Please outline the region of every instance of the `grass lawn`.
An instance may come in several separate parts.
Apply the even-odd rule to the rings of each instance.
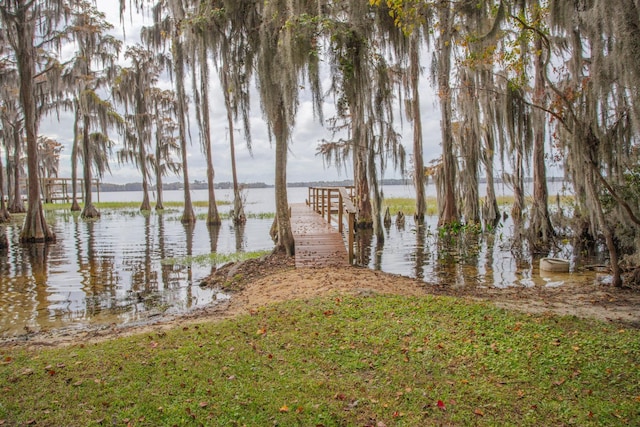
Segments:
[[[574,318],[518,314],[453,298],[380,296],[356,297],[335,297],[277,304],[243,317],[96,343],[51,349],[0,348],[0,425],[77,426],[95,425],[152,426],[166,425],[329,426],[522,425],[638,425],[640,421],[640,331]]]

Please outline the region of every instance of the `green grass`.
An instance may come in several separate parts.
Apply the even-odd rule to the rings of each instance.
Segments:
[[[382,207],[383,213],[388,206],[392,216],[396,215],[398,211],[402,211],[405,215],[412,216],[415,214],[415,198],[384,198]],[[426,214],[429,216],[438,215],[437,205],[437,201],[435,197],[427,197],[426,200],[427,206],[427,210]],[[514,201],[514,196],[497,196],[496,198],[499,207],[512,206]],[[568,206],[574,203],[575,201],[574,197],[568,196],[562,196],[560,199],[560,203],[564,206]],[[554,205],[558,202],[556,196],[549,196],[549,206]],[[527,197],[526,200],[527,205],[531,205],[532,201],[532,197]]]
[[[98,209],[132,209],[130,208],[140,209],[141,201],[129,201],[127,202],[94,202],[94,206]],[[70,210],[71,206],[71,203],[45,203],[43,206],[45,210]],[[164,208],[181,208],[185,205],[183,202],[173,201],[168,202],[164,202]],[[194,201],[192,203],[194,207],[208,207],[208,201]],[[230,205],[230,202],[226,201],[216,201],[217,206],[221,206]],[[152,209],[155,209],[155,203],[152,203]],[[82,209],[82,202],[81,207]]]
[[[121,425],[144,426],[170,425],[403,426],[442,425],[530,426],[577,425],[638,425],[640,418],[640,332],[603,323],[572,318],[530,316],[510,313],[493,307],[450,298],[377,296],[360,298],[334,297],[272,305],[250,316],[90,344],[78,344],[67,348],[36,350],[0,347],[0,423],[7,425]]]

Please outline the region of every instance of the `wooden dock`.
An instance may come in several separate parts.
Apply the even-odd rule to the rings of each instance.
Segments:
[[[296,268],[335,266],[349,266],[349,257],[342,236],[338,230],[332,226],[318,213],[304,203],[291,204],[291,220],[292,230],[295,242],[295,260]]]

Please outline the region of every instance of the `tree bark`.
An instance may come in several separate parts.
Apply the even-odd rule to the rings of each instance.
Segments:
[[[55,241],[55,235],[46,223],[40,194],[40,187],[38,170],[37,130],[38,126],[34,92],[35,60],[33,56],[35,52],[33,46],[35,22],[30,21],[27,16],[26,6],[24,4],[19,10],[15,20],[15,26],[18,52],[16,53],[20,78],[20,98],[23,111],[27,150],[28,182],[28,204],[25,222],[20,235],[20,241],[24,243],[38,243]]]
[[[295,243],[292,232],[289,211],[287,192],[287,181],[286,174],[288,143],[284,127],[285,120],[283,111],[280,111],[274,125],[274,134],[276,141],[275,176],[276,219],[277,223],[277,235],[278,237],[276,245],[278,250],[284,250],[288,256],[295,256]]]
[[[156,167],[156,171],[155,175],[156,179],[156,203],[155,207],[156,211],[164,210],[163,199],[163,188],[162,171],[159,162],[161,162],[162,157],[161,150],[161,146],[160,142],[162,137],[160,130],[156,134],[156,157],[155,161],[157,162]],[[159,118],[159,114],[156,110],[156,117]]]
[[[437,77],[441,111],[441,124],[443,161],[442,165],[443,181],[443,195],[441,213],[438,223],[439,226],[447,225],[459,220],[455,189],[456,171],[456,158],[454,152],[452,129],[452,116],[450,78],[452,40],[451,8],[449,0],[440,0],[438,9],[441,32],[438,41],[438,64]]]
[[[414,217],[417,226],[424,225],[425,215],[427,210],[425,188],[425,177],[423,153],[423,149],[422,128],[419,91],[420,61],[419,60],[419,39],[416,33],[411,37],[410,44],[410,77],[411,81],[412,97],[411,101],[412,105],[411,109],[413,125],[413,145],[414,167],[414,185],[416,193],[416,209]]]
[[[185,80],[184,69],[185,61],[182,42],[179,39],[179,22],[176,21],[172,36],[173,61],[176,83],[176,92],[178,104],[177,113],[178,111],[179,138],[180,138],[184,194],[184,210],[180,221],[184,224],[194,223],[196,219],[192,204],[188,171],[187,150],[186,109],[186,95],[184,85]],[[181,18],[173,11],[173,18],[177,21]]]
[[[367,152],[356,140],[356,148],[354,151],[354,177],[357,218],[357,229],[369,229],[373,227],[372,210],[369,185],[367,177]]]
[[[100,218],[100,213],[95,207],[92,202],[92,170],[91,172],[92,162],[90,144],[90,137],[89,133],[90,123],[90,118],[86,113],[83,117],[83,136],[82,140],[83,158],[83,173],[84,195],[84,207],[80,217],[87,219]]]
[[[25,209],[20,189],[20,176],[21,166],[20,168],[22,140],[20,131],[18,127],[14,125],[13,130],[14,155],[13,158],[13,197],[9,201],[9,211],[12,213],[24,213]]]
[[[535,109],[533,113],[534,133],[533,160],[533,200],[531,212],[530,231],[534,240],[534,246],[543,251],[548,247],[550,238],[555,234],[550,219],[548,207],[548,194],[545,159],[545,143],[546,125],[543,111]],[[534,59],[535,77],[533,99],[533,104],[546,107],[545,94],[544,62],[542,56],[543,48],[541,36],[536,33],[534,43],[535,61]]]
[[[79,132],[78,126],[79,114],[79,109],[78,102],[76,99],[75,103],[74,130],[73,135],[74,139],[72,144],[71,159],[71,179],[72,197],[72,201],[71,212],[77,212],[81,210],[81,209],[78,203],[77,196],[77,168]]]
[[[204,141],[207,166],[208,198],[208,212],[206,224],[210,226],[221,224],[220,216],[217,208],[214,183],[215,173],[211,143],[211,136],[209,112],[209,76],[206,51],[204,42],[200,42],[199,50],[200,56],[199,65],[200,69],[201,98],[202,130]],[[234,129],[230,127],[230,133]]]
[[[4,169],[0,160],[0,223],[7,223],[10,219],[10,215],[7,208],[4,198],[5,195],[4,190]],[[1,239],[0,244],[1,246]]]
[[[227,119],[229,131],[230,149],[233,187],[234,196],[233,221],[236,225],[246,223],[246,218],[243,207],[243,202],[241,197],[237,174],[235,150],[235,141],[233,115],[232,112],[227,73],[229,72],[226,60],[222,70],[222,77],[223,89],[227,114]]]

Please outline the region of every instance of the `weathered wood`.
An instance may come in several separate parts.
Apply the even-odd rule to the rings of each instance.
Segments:
[[[291,216],[292,230],[295,242],[295,258],[296,268],[330,266],[344,266],[349,265],[349,259],[342,236],[336,229],[326,222],[324,218],[310,207],[303,204],[291,204]]]

